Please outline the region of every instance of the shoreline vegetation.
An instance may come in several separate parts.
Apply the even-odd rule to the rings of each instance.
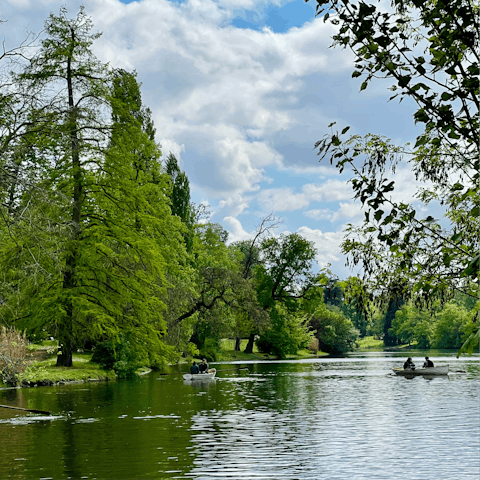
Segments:
[[[181,370],[194,357],[205,357],[211,362],[306,358],[319,355],[318,350],[340,355],[354,350],[400,352],[415,349],[456,349],[459,356],[478,348],[479,328],[480,213],[477,186],[480,180],[478,152],[479,137],[478,14],[463,0],[444,2],[398,2],[386,15],[367,2],[357,12],[347,0],[318,1],[317,17],[325,8],[337,13],[341,26],[331,45],[351,48],[357,58],[351,77],[363,77],[362,91],[381,71],[401,98],[414,98],[418,109],[411,112],[414,124],[424,124],[414,145],[399,145],[374,132],[351,135],[348,125],[337,131],[333,120],[313,147],[320,159],[350,176],[353,198],[364,207],[365,220],[346,227],[340,246],[349,267],[363,275],[340,278],[329,266],[314,240],[281,227],[283,218],[268,213],[244,240],[233,238],[217,219],[207,200],[197,204],[191,200],[190,180],[177,158],[159,145],[154,112],[143,102],[139,75],[95,58],[93,44],[100,37],[83,5],[73,18],[63,5],[58,15],[50,14],[39,37],[30,35],[0,55],[3,67],[0,79],[7,93],[1,95],[0,158],[0,373],[5,384],[26,386],[134,377],[151,369]],[[395,166],[406,161],[419,181],[414,203],[395,200]],[[235,353],[230,337],[249,338]],[[412,55],[419,44],[430,54],[425,57]],[[433,216],[427,214],[432,201],[442,206]],[[27,342],[54,339],[38,348]],[[417,28],[433,35],[417,35]],[[368,334],[384,340],[377,343]]]
[[[78,352],[73,355],[73,367],[56,367],[56,356],[57,346],[52,342],[48,341],[40,344],[29,344],[27,359],[28,365],[24,373],[20,374],[17,386],[6,386],[0,380],[0,389],[59,385],[116,380],[117,376],[113,370],[105,370],[99,364],[91,362],[93,352]],[[243,340],[240,351],[234,351],[234,341],[230,339],[224,339],[219,357],[216,361],[227,362],[231,361],[274,360],[278,359],[273,355],[263,354],[255,347],[252,354],[243,353],[247,340]],[[358,347],[354,352],[383,351],[400,351],[406,349],[415,349],[417,345],[403,345],[396,347],[385,347],[382,340],[376,339],[371,335],[358,340]],[[299,351],[294,355],[289,355],[285,358],[290,360],[308,358],[328,357],[329,354],[321,351],[315,352],[306,349]],[[179,364],[187,366],[193,361],[198,361],[202,359],[194,357],[195,358],[184,358]],[[140,376],[148,373],[152,370],[146,366],[137,370],[136,374]]]

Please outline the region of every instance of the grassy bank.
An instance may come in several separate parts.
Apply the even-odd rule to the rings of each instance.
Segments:
[[[418,348],[416,343],[409,344],[405,344],[392,347],[386,347],[383,342],[383,340],[376,339],[372,336],[368,336],[357,340],[358,346],[359,346],[357,351],[396,351],[409,350]]]
[[[18,385],[23,386],[62,384],[72,382],[80,382],[106,380],[113,380],[117,377],[113,371],[107,371],[101,368],[98,364],[89,362],[93,354],[89,353],[75,353],[73,356],[73,363],[72,367],[56,367],[56,361],[57,357],[56,353],[57,349],[55,342],[47,341],[41,344],[31,344],[28,346],[27,361],[28,365],[24,372],[18,376],[19,380]],[[0,382],[0,387],[5,387],[5,385]]]
[[[77,381],[112,380],[116,378],[114,371],[107,371],[101,368],[100,365],[90,362],[91,354],[80,354],[78,353],[73,355],[73,362],[72,367],[56,367],[56,354],[45,360],[39,361],[35,361],[26,368],[25,372],[19,375],[19,383],[23,385],[49,383],[63,383]]]
[[[47,385],[104,380],[112,380],[116,379],[115,371],[106,371],[97,364],[90,361],[92,356],[91,352],[73,354],[73,367],[56,367],[56,361],[57,357],[56,353],[58,348],[56,342],[46,341],[40,344],[29,344],[27,358],[28,365],[24,373],[20,374],[18,385],[23,386]],[[234,351],[234,339],[223,339],[221,343],[221,349],[217,356],[216,361],[250,361],[275,360],[276,356],[261,353],[255,344],[251,355],[244,353],[247,343],[247,339],[241,340],[241,351]],[[294,355],[288,355],[286,359],[314,358],[320,356],[325,356],[329,354],[322,352],[314,353],[308,350],[303,350]],[[137,372],[140,374],[150,370],[146,367]],[[0,382],[0,387],[5,387],[5,385]],[[185,358],[185,362],[191,362]]]
[[[358,346],[358,351],[383,351],[385,348],[383,340],[376,339],[372,336],[367,336],[357,340]]]
[[[234,347],[235,341],[231,339],[223,339],[221,343],[221,350],[218,361],[244,361],[273,360],[277,358],[272,355],[268,355],[260,352],[254,343],[253,354],[248,354],[244,353],[248,341],[244,338],[241,343],[240,351],[234,351]],[[320,351],[316,356],[312,351],[306,350],[301,350],[295,355],[288,355],[286,359],[310,358],[308,357],[325,356],[329,354]]]

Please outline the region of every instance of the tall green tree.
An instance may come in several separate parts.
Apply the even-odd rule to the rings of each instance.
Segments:
[[[71,366],[74,349],[83,338],[105,339],[122,337],[139,348],[160,355],[169,353],[162,340],[166,325],[162,315],[165,305],[167,268],[184,255],[180,221],[171,216],[168,196],[168,177],[161,173],[159,147],[152,141],[149,121],[144,121],[138,87],[133,76],[119,71],[112,73],[92,55],[91,46],[99,34],[91,34],[92,24],[82,8],[74,19],[68,18],[66,9],[62,8],[59,16],[51,15],[45,24],[45,37],[36,55],[17,79],[23,90],[38,92],[31,116],[39,122],[36,112],[41,110],[41,127],[32,130],[29,140],[32,167],[46,197],[22,198],[31,207],[32,215],[38,212],[27,235],[13,239],[2,257],[7,263],[20,265],[17,281],[26,280],[24,326],[45,329],[59,339],[62,348],[56,365]],[[37,275],[26,278],[24,272],[33,269],[26,262],[33,246],[40,251],[33,265],[39,265]],[[42,243],[38,245],[39,232],[43,234]]]
[[[37,164],[41,162],[45,181],[60,181],[57,189],[68,203],[68,212],[62,220],[68,225],[68,236],[62,257],[62,273],[61,288],[56,299],[55,313],[50,311],[58,328],[58,334],[62,347],[62,354],[58,358],[58,365],[71,366],[72,359],[76,279],[78,272],[80,255],[79,242],[83,229],[82,220],[86,191],[90,175],[89,166],[98,154],[97,143],[104,141],[105,135],[102,129],[100,109],[105,102],[107,92],[103,81],[107,70],[93,56],[89,48],[99,34],[91,34],[92,24],[83,11],[73,20],[67,19],[67,11],[63,8],[59,16],[51,15],[45,23],[45,31],[47,38],[42,41],[41,48],[17,79],[25,90],[37,92],[35,108],[31,110],[34,117],[38,111],[49,109],[41,135],[34,137]],[[55,102],[45,105],[44,99],[52,94],[51,87],[58,89]],[[89,137],[90,141],[84,142]]]
[[[286,317],[279,312],[279,308],[293,314],[299,307],[299,300],[304,298],[312,287],[316,284],[318,275],[313,273],[313,268],[316,252],[313,244],[298,234],[286,234],[275,237],[265,238],[261,244],[261,263],[255,267],[255,280],[258,300],[263,309],[269,313],[272,323],[270,328],[281,327],[285,334],[290,330],[295,336],[295,329],[284,329]],[[255,336],[259,331],[250,332],[249,340],[245,349],[245,353],[252,353]],[[270,334],[268,328],[262,335],[268,335],[272,338],[279,338],[278,333]]]
[[[480,178],[479,135],[479,25],[478,4],[471,0],[437,0],[429,2],[418,0],[393,0],[391,9],[386,10],[373,2],[358,0],[317,0],[317,14],[338,26],[334,39],[334,46],[351,49],[355,57],[355,69],[352,76],[362,79],[360,90],[366,89],[378,77],[388,79],[393,93],[392,98],[408,98],[417,104],[411,119],[424,127],[413,147],[394,145],[388,140],[376,135],[346,137],[349,127],[325,136],[317,145],[320,155],[329,157],[341,172],[348,168],[353,173],[352,184],[355,195],[366,208],[365,222],[361,227],[350,226],[343,249],[353,263],[362,265],[373,291],[384,292],[385,305],[392,300],[391,284],[402,285],[402,295],[428,302],[441,296],[446,302],[456,290],[472,296],[478,296],[480,224],[478,186]],[[392,199],[395,184],[392,175],[398,162],[407,162],[423,185],[417,192],[417,200],[425,205],[434,202],[444,207],[444,215],[439,218],[422,214],[423,208],[416,208],[410,203]]]
[[[171,287],[170,279],[181,276],[188,260],[182,235],[184,230],[181,220],[172,214],[169,205],[169,177],[163,170],[160,160],[161,150],[154,140],[154,129],[149,109],[143,106],[139,85],[135,74],[116,69],[112,76],[112,93],[109,99],[112,113],[111,135],[103,166],[103,173],[96,184],[95,197],[97,205],[105,211],[99,213],[106,239],[115,238],[115,253],[119,254],[118,261],[113,269],[126,287],[133,287],[130,295],[124,294],[121,328],[122,335],[131,343],[136,341],[139,353],[150,358],[151,364],[157,364],[173,354],[172,349],[165,346],[167,328],[164,313],[168,306],[167,288]]]
[[[185,226],[185,230],[184,237],[187,249],[190,252],[193,246],[193,237],[195,233],[194,229],[195,221],[195,211],[194,206],[191,201],[190,192],[190,185],[187,175],[179,168],[177,159],[171,152],[167,158],[165,164],[166,173],[169,175],[172,185],[170,197],[172,214],[177,216],[181,219]]]

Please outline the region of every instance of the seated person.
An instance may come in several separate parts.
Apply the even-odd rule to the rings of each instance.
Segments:
[[[413,362],[411,357],[408,357],[407,361],[404,364],[403,368],[406,370],[408,369],[413,370],[415,369],[415,364]]]
[[[199,372],[199,368],[195,360],[190,368],[190,373],[193,374],[198,374]]]
[[[434,363],[430,360],[428,356],[426,356],[425,359],[425,361],[423,365],[424,368],[430,368],[434,367]]]
[[[209,368],[209,366],[205,358],[204,359],[203,357],[202,362],[199,366],[199,369],[200,373],[207,373]]]

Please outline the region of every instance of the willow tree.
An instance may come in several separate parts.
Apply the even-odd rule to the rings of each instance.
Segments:
[[[31,230],[44,231],[49,225],[51,234],[44,239],[43,250],[57,252],[42,259],[42,270],[50,272],[29,296],[29,308],[24,323],[31,328],[38,326],[46,329],[59,339],[60,349],[57,365],[71,366],[73,351],[81,338],[118,338],[120,333],[129,335],[129,339],[146,349],[150,343],[160,354],[163,346],[161,337],[165,329],[162,314],[167,262],[173,263],[183,250],[177,234],[178,226],[171,215],[166,194],[166,178],[161,173],[159,161],[160,151],[135,111],[141,111],[141,101],[138,95],[133,99],[122,80],[136,88],[130,77],[113,73],[92,54],[91,47],[100,34],[92,33],[92,24],[82,7],[75,19],[68,18],[66,9],[62,8],[59,16],[51,15],[45,24],[46,37],[34,58],[18,77],[18,81],[25,92],[32,90],[38,92],[32,115],[42,111],[42,128],[35,130],[29,138],[33,167],[47,199],[35,197],[32,202],[43,207],[44,213]],[[13,250],[26,252],[34,242],[34,234],[16,240]]]

